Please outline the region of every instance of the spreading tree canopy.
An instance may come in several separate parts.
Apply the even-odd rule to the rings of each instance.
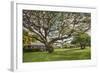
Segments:
[[[78,44],[79,45],[81,49],[85,49],[85,46],[90,46],[91,40],[89,39],[91,39],[90,35],[86,34],[88,33],[81,33],[83,32],[79,33],[78,34],[73,36],[73,40],[70,42],[73,44]]]

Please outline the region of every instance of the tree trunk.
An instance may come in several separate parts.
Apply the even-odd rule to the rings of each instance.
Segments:
[[[81,49],[85,49],[85,45],[81,43],[80,42],[80,47]]]
[[[52,45],[48,44],[44,45],[46,46],[46,51],[47,49],[48,53],[50,53],[54,52],[54,47],[53,49]]]
[[[47,51],[49,52],[47,53],[50,53],[54,52],[54,48],[50,46],[49,46]]]

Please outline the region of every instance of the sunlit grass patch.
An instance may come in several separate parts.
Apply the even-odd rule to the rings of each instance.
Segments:
[[[90,48],[87,48],[82,50],[78,48],[73,48],[75,49],[55,49],[55,51],[54,52],[50,54],[46,52],[24,52],[23,55],[23,62],[37,62],[50,61],[58,61],[67,60],[65,61],[70,60],[84,60],[91,59],[91,53]]]

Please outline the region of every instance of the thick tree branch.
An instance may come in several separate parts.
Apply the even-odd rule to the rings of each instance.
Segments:
[[[67,39],[73,35],[71,34],[75,31],[73,29],[68,35],[64,37],[65,36],[61,37],[58,37],[53,39],[48,43],[51,44],[55,42],[55,41],[60,40]]]

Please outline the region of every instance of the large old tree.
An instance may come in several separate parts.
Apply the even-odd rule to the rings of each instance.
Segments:
[[[51,53],[52,53],[54,49],[53,50],[52,44],[57,41],[60,40],[68,39],[69,38],[75,34],[77,34],[79,32],[85,32],[89,30],[90,29],[91,19],[91,14],[89,13],[73,12],[64,12],[48,11],[41,11],[27,10],[23,10],[23,29],[26,29],[32,33],[33,33],[34,36],[32,37],[44,44],[47,49],[48,52]]]

